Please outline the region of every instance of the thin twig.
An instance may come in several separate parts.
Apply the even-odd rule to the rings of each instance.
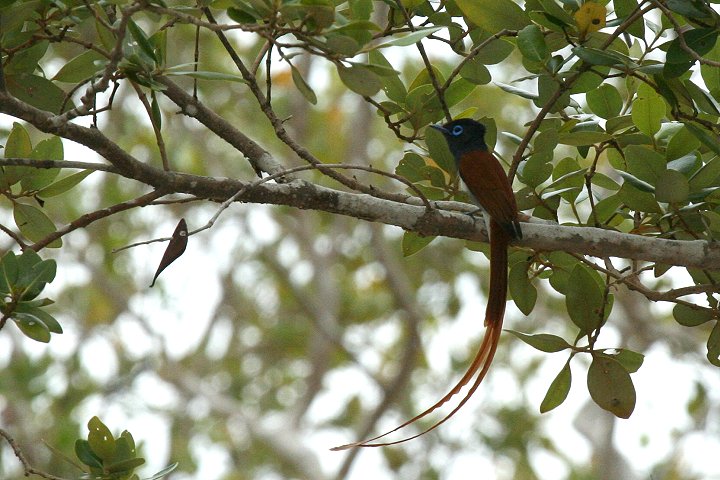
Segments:
[[[0,429],[0,436],[4,438],[8,443],[13,451],[15,456],[21,464],[23,468],[24,474],[26,477],[33,475],[50,480],[67,480],[37,469],[31,466],[17,443],[9,433],[2,429]]]

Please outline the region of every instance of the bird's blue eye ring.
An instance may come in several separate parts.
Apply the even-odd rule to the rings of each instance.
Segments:
[[[453,127],[451,132],[453,136],[458,136],[462,134],[464,130],[462,126],[458,125],[457,125]]]

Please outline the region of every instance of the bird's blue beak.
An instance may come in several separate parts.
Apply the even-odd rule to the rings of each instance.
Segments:
[[[439,131],[444,134],[446,135],[450,135],[450,131],[448,130],[444,127],[440,125],[436,124],[430,124],[429,127]]]

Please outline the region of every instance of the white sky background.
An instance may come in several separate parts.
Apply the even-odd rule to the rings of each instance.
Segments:
[[[118,366],[111,360],[104,365],[97,364],[110,343],[121,338],[140,358],[156,347],[160,340],[171,354],[181,356],[192,347],[191,341],[202,336],[217,301],[217,273],[226,265],[222,246],[231,244],[238,235],[236,226],[221,219],[213,229],[190,240],[186,254],[169,268],[174,272],[160,276],[161,288],[149,289],[135,299],[131,309],[135,312],[149,311],[157,338],[149,338],[134,318],[119,318],[105,335],[82,340],[68,323],[63,323],[65,333],[52,339],[48,346],[27,340],[22,343],[29,352],[39,355],[49,350],[58,358],[65,358],[79,342],[87,364],[92,364],[100,379],[110,379]],[[630,419],[616,421],[615,443],[639,478],[649,478],[651,466],[669,456],[678,455],[682,458],[687,476],[695,475],[704,479],[720,479],[720,465],[716,454],[720,451],[719,412],[712,412],[706,433],[692,435],[678,443],[672,433],[691,424],[685,408],[696,379],[707,385],[718,384],[718,370],[704,362],[704,345],[698,359],[686,360],[674,358],[664,347],[656,346],[647,351],[644,364],[632,377],[638,393],[637,405]],[[79,410],[78,419],[82,424],[96,414],[116,433],[124,429],[131,431],[137,441],[145,442],[144,452],[149,464],[140,471],[146,476],[165,466],[169,426],[167,419],[151,410],[175,406],[180,400],[172,390],[144,373],[134,385],[135,391],[109,402],[99,397],[88,398]],[[485,309],[485,300],[478,293],[475,279],[461,279],[460,284],[463,307],[457,319],[448,319],[443,329],[423,336],[429,361],[440,370],[438,377],[449,370],[449,353],[475,347],[482,333],[478,328],[477,313]],[[572,391],[562,406],[543,416],[546,432],[562,451],[579,463],[590,461],[589,445],[573,426],[572,421],[590,398],[585,383],[585,367],[574,361]],[[502,364],[496,364],[473,400],[443,427],[449,435],[462,437],[469,423],[491,424],[491,419],[483,418],[483,404],[512,402],[517,395],[516,384]],[[326,390],[313,404],[311,412],[319,420],[328,416],[344,403],[339,400],[353,393],[347,386],[365,387],[367,406],[379,397],[371,383],[358,371],[333,372],[326,383]],[[497,478],[495,471],[506,474],[509,470],[489,455],[475,452],[447,458],[443,478]],[[201,460],[199,474],[189,477],[176,475],[174,478],[212,480],[221,478],[230,464],[225,452],[207,439],[195,439],[192,448]],[[320,431],[306,438],[304,446],[317,453],[323,471],[329,475],[340,465],[345,454],[329,452],[328,447],[354,440],[343,431]],[[148,285],[158,260],[166,244],[153,244],[120,254],[138,266],[138,284]],[[355,480],[390,478],[380,474],[386,471],[384,457],[378,449],[365,449],[357,460],[349,478]],[[527,394],[538,408],[547,388],[565,361],[565,356],[557,355],[543,365],[539,375],[527,386]],[[534,458],[534,466],[544,480],[558,479],[567,474],[565,467],[554,457],[541,453]],[[268,239],[278,234],[271,219],[263,213],[266,207],[253,205],[230,208],[253,208],[257,221],[251,223],[253,238]],[[83,269],[63,264],[61,259],[57,278],[48,289],[49,296],[86,274]],[[65,140],[65,159],[91,161],[87,149]],[[616,346],[622,344],[610,321],[601,338],[606,346]],[[150,407],[130,416],[126,402],[135,395]],[[6,331],[0,337],[0,366],[6,365],[10,343]],[[509,301],[505,327],[511,329],[521,314]],[[516,353],[529,361],[541,354],[528,346],[513,348]],[[219,333],[214,344],[219,356],[228,346]],[[720,390],[708,390],[710,404],[720,404]],[[655,305],[658,315],[669,313],[671,304]],[[443,393],[456,377],[447,375],[448,384],[437,386],[437,392]],[[394,424],[399,418],[381,420],[378,429]],[[173,221],[169,221],[157,231],[170,232],[175,227]],[[66,241],[81,241],[82,232],[73,232]],[[0,115],[0,124],[10,126],[13,119]],[[199,416],[208,410],[200,401],[196,407]],[[493,78],[503,81],[501,71],[494,67]],[[686,275],[675,277],[678,284],[686,285]],[[1,222],[11,224],[9,215],[4,211]],[[394,332],[378,332],[378,341]],[[48,388],[62,388],[62,378]],[[212,208],[206,208],[206,220],[215,212]],[[431,453],[442,459],[443,452]],[[484,258],[481,253],[472,253],[479,259]]]

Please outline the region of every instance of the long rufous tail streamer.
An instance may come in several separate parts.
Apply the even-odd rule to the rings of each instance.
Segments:
[[[490,280],[488,300],[485,316],[486,331],[481,344],[470,366],[464,375],[450,391],[433,405],[421,413],[393,429],[375,437],[369,439],[332,448],[333,452],[357,447],[377,447],[388,446],[406,442],[430,432],[447,421],[457,413],[473,395],[485,377],[492,363],[498,344],[501,332],[506,303],[507,287],[508,248],[511,238],[510,234],[498,223],[490,219]],[[444,417],[422,432],[396,441],[389,442],[371,443],[414,423],[425,417],[440,407],[461,391],[475,377],[468,391],[456,407]]]

